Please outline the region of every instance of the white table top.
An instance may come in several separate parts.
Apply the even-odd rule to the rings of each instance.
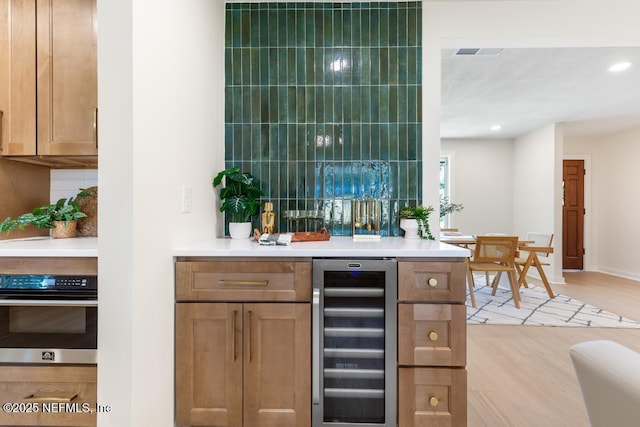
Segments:
[[[329,241],[305,242],[294,242],[287,246],[261,246],[253,239],[236,239],[222,238],[190,243],[178,246],[173,251],[174,256],[225,256],[278,257],[468,257],[471,253],[467,249],[435,241],[416,239],[407,239],[400,237],[383,237],[379,240],[354,241],[351,236],[332,236]]]
[[[53,239],[49,237],[33,237],[31,238],[0,240],[0,257],[98,257],[98,237],[82,237],[59,239]]]

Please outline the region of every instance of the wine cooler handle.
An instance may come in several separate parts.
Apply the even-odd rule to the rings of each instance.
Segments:
[[[321,357],[320,350],[320,288],[313,288],[312,305],[312,403],[317,406],[320,402],[320,383],[319,378],[320,372],[320,367],[319,358]]]

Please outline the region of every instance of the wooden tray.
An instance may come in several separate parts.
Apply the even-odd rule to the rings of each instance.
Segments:
[[[293,233],[292,242],[303,241],[326,241],[330,239],[330,235],[325,227],[321,227],[317,232],[297,232]]]

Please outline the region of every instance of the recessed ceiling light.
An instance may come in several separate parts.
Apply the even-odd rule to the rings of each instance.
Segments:
[[[632,66],[631,62],[626,61],[624,62],[617,63],[609,67],[609,71],[614,72],[619,72],[627,69]]]
[[[492,126],[491,125],[490,130],[494,131],[498,131],[502,129],[502,126],[497,124]]]

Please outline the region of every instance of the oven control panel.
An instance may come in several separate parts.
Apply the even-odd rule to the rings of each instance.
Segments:
[[[51,295],[66,296],[76,295],[97,296],[97,276],[55,275],[25,275],[27,274],[16,275],[0,274],[0,298],[16,297],[23,296],[37,297],[39,295],[51,297]]]

